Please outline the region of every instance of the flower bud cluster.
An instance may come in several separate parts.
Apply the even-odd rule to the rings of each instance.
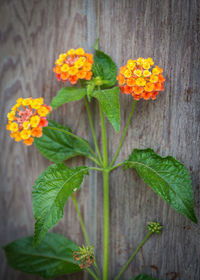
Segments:
[[[159,234],[161,231],[163,227],[164,226],[161,226],[159,222],[155,222],[153,221],[148,223],[147,228],[151,233],[155,233]]]
[[[84,246],[84,245],[81,247],[79,247],[79,251],[74,251],[73,257],[80,263],[79,265],[81,269],[87,268],[91,266],[93,264],[94,260],[94,247],[92,246]]]

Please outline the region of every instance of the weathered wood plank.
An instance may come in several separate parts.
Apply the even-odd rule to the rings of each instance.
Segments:
[[[170,154],[183,162],[191,172],[195,194],[195,201],[196,211],[199,211],[199,128],[200,106],[199,87],[200,81],[198,76],[199,70],[199,1],[117,1],[113,0],[109,1],[99,1],[99,36],[101,49],[110,54],[119,66],[124,65],[129,58],[146,57],[153,57],[157,64],[164,68],[164,72],[167,80],[165,85],[166,89],[164,93],[160,95],[156,101],[141,101],[137,104],[129,132],[118,161],[125,159],[131,152],[133,148],[151,147],[162,155]],[[128,169],[125,174],[122,170],[117,170],[112,173],[110,194],[111,198],[111,264],[110,279],[117,273],[124,262],[131,254],[133,250],[145,234],[145,224],[151,220],[159,220],[164,226],[163,235],[153,237],[145,246],[142,253],[138,256],[121,279],[127,279],[141,271],[157,276],[161,279],[179,279],[183,280],[192,279],[197,280],[200,276],[200,231],[199,226],[193,224],[171,209],[148,188],[134,171]],[[123,129],[131,107],[132,99],[126,96],[120,96],[122,123]],[[109,147],[110,155],[114,155],[119,139],[110,126],[109,131]]]
[[[57,81],[52,70],[56,58],[61,52],[81,46],[91,52],[95,36],[95,4],[91,1],[44,1],[1,1],[0,31],[1,57],[0,79],[1,97],[1,114],[2,118],[1,127],[1,147],[4,147],[1,153],[1,202],[0,206],[1,220],[1,230],[0,239],[2,244],[33,233],[33,221],[31,197],[32,186],[36,177],[51,163],[42,157],[34,147],[28,149],[22,144],[14,143],[5,130],[7,112],[18,97],[34,97],[43,96],[47,104],[62,86]],[[52,114],[52,118],[72,128],[75,133],[86,138],[89,133],[88,121],[83,101],[64,106]],[[78,195],[82,212],[90,232],[91,239],[95,245],[96,232],[95,211],[90,210],[95,205],[96,193],[96,175],[93,171],[93,176],[85,180],[82,190]],[[65,208],[65,217],[54,230],[71,238],[81,244],[84,239],[77,218],[73,203],[69,201]],[[0,279],[40,279],[37,277],[23,274],[8,268],[1,249],[1,257],[3,261],[0,274]],[[68,162],[70,166],[87,164],[84,158],[73,159]],[[84,279],[82,273],[72,276],[64,277],[60,279]]]
[[[0,50],[1,64],[0,68],[1,114],[2,118],[0,139],[3,150],[1,154],[1,201],[0,205],[1,221],[0,243],[4,244],[33,232],[33,219],[31,207],[31,187],[37,176],[50,164],[32,147],[28,149],[21,144],[15,144],[4,130],[7,112],[18,96],[43,96],[48,103],[61,86],[56,80],[51,69],[57,55],[68,48],[81,46],[90,51],[96,38],[95,27],[99,33],[101,49],[110,54],[120,67],[130,58],[153,56],[157,64],[163,66],[167,79],[165,92],[152,102],[139,102],[137,106],[123,150],[120,154],[119,161],[125,159],[135,146],[141,148],[150,146],[163,155],[171,154],[183,162],[191,171],[195,196],[195,205],[198,212],[199,206],[199,123],[200,109],[198,69],[200,61],[198,45],[200,40],[199,33],[199,4],[197,0],[157,1],[132,1],[128,0],[116,1],[111,0],[93,1],[89,0],[59,1],[37,1],[1,0],[0,5]],[[199,264],[200,260],[200,229],[171,209],[148,188],[134,171],[130,170],[125,173],[119,169],[111,175],[111,215],[110,280],[120,268],[144,235],[146,222],[150,220],[160,220],[164,225],[163,235],[154,237],[144,246],[143,253],[139,254],[122,279],[128,279],[139,272],[146,272],[164,279],[198,280],[200,276]],[[93,172],[91,176],[85,180],[84,186],[78,196],[82,212],[89,230],[92,242],[100,253],[103,247],[102,230],[102,176]],[[86,113],[83,102],[75,102],[62,107],[52,115],[55,120],[72,127],[75,132],[83,137],[87,137],[89,130]],[[64,219],[55,227],[54,231],[68,236],[81,244],[83,238],[71,200],[66,206]],[[8,268],[2,251],[3,262],[0,269],[0,278],[5,280],[16,279],[40,279],[37,277],[26,275]],[[120,97],[122,119],[121,124],[123,130],[133,100],[124,95]],[[120,139],[109,125],[108,131],[110,156],[114,154]],[[93,110],[97,130],[99,130],[98,109],[94,103]],[[59,279],[83,279],[82,274],[63,278]],[[70,166],[77,165],[77,158],[69,161]],[[78,164],[85,164],[85,160],[79,157]],[[102,256],[98,254],[98,260],[102,262]]]

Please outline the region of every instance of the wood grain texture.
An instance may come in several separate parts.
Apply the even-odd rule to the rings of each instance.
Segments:
[[[195,207],[198,218],[200,209],[199,194],[200,169],[199,162],[200,129],[199,125],[200,113],[199,80],[200,60],[199,46],[200,40],[200,30],[199,26],[200,12],[199,2],[195,0],[138,1],[124,0],[104,0],[98,1],[86,0],[24,1],[12,0],[6,1],[0,0],[0,89],[1,131],[0,196],[0,244],[5,244],[13,240],[33,233],[33,221],[31,197],[32,186],[36,177],[51,163],[42,157],[34,147],[28,148],[18,143],[14,143],[5,130],[7,112],[18,97],[43,96],[48,104],[62,85],[58,84],[52,72],[53,63],[58,54],[72,47],[76,48],[82,46],[90,52],[97,35],[100,39],[100,48],[113,57],[119,66],[124,65],[129,58],[146,57],[153,57],[157,64],[163,67],[167,80],[165,84],[166,89],[164,93],[160,94],[157,100],[148,102],[140,101],[137,105],[124,145],[117,162],[127,159],[133,148],[151,147],[163,156],[170,154],[184,163],[191,172],[195,197]],[[200,280],[200,228],[173,210],[143,183],[135,171],[118,169],[111,174],[110,187],[111,212],[110,279],[112,279],[146,233],[145,224],[151,220],[158,220],[165,226],[161,236],[153,236],[129,267],[122,279],[129,279],[141,271],[168,280]],[[101,251],[103,247],[102,216],[102,181],[101,174],[93,172],[84,182],[82,190],[78,193],[78,198],[92,244],[96,245],[98,261],[102,263]],[[84,102],[80,101],[65,105],[52,114],[52,118],[72,128],[74,132],[83,137],[90,133]],[[52,231],[63,234],[82,244],[83,238],[72,202],[70,200],[65,207],[65,216]],[[7,280],[35,280],[40,278],[24,274],[13,270],[7,266],[4,254],[1,249],[0,254],[1,261],[0,279]],[[121,112],[121,128],[123,129],[131,107],[132,99],[126,96],[120,96]],[[119,137],[108,123],[109,155],[113,156],[120,141]],[[99,131],[98,107],[92,102],[92,108],[97,131]],[[91,163],[81,158],[69,160],[68,164],[72,166]],[[81,274],[57,279],[89,279]],[[101,142],[99,132],[97,139]]]

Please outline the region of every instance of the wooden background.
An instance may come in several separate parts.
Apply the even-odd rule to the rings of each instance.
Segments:
[[[35,147],[26,147],[20,143],[14,143],[5,129],[7,112],[18,97],[36,97],[43,96],[47,104],[63,85],[56,81],[52,68],[58,54],[70,48],[84,47],[88,52],[93,50],[95,39],[100,37],[100,49],[111,55],[119,67],[125,64],[129,58],[146,57],[153,57],[158,65],[164,68],[164,73],[167,79],[164,93],[160,94],[156,101],[140,101],[137,105],[125,143],[119,157],[119,162],[128,157],[134,147],[151,147],[163,156],[170,154],[185,164],[191,173],[195,195],[195,207],[198,218],[200,209],[199,194],[199,147],[200,141],[199,132],[200,106],[199,87],[200,55],[199,51],[200,35],[200,3],[196,0],[176,0],[172,1],[144,0],[103,0],[99,1],[85,0],[34,0],[24,1],[12,0],[0,0],[0,55],[1,59],[0,70],[1,145],[0,214],[0,240],[1,246],[18,238],[32,234],[34,222],[32,212],[31,196],[32,186],[36,177],[51,163],[39,154]],[[162,235],[152,237],[137,256],[122,278],[127,280],[138,273],[144,272],[164,280],[200,280],[200,228],[173,210],[145,185],[134,170],[124,172],[121,168],[112,172],[110,183],[111,214],[110,257],[110,280],[116,274],[146,233],[146,222],[153,220],[159,220],[164,226]],[[85,181],[78,195],[78,199],[92,244],[96,246],[98,262],[102,262],[101,252],[103,247],[102,232],[102,175],[94,171]],[[53,119],[71,127],[75,133],[86,138],[90,132],[84,102],[80,101],[65,105],[53,114]],[[66,235],[81,244],[83,238],[72,201],[69,201],[65,208],[65,216],[52,231]],[[0,248],[0,280],[35,280],[40,278],[12,270],[7,265],[3,251]],[[120,95],[121,111],[121,127],[123,128],[131,108],[132,98]],[[113,130],[108,124],[109,155],[113,156],[121,138]],[[68,161],[69,166],[92,163],[82,158]],[[99,131],[99,120],[97,107],[93,101],[92,106],[97,131]],[[58,279],[89,279],[81,273],[68,277],[64,276]],[[97,140],[101,141],[99,133]]]

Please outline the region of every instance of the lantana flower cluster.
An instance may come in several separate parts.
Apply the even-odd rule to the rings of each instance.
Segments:
[[[155,99],[159,92],[164,90],[164,86],[163,86],[165,79],[162,74],[163,69],[157,66],[154,66],[154,61],[150,58],[145,59],[141,57],[136,60],[131,60],[133,59],[128,60],[126,65],[120,68],[120,72],[117,77],[118,82],[122,93],[127,94],[132,94],[133,98],[136,100],[144,99],[149,101],[150,97],[153,101]]]
[[[93,55],[91,54],[85,53],[85,51],[81,48],[79,48],[75,50],[71,49],[65,53],[60,54],[59,58],[55,61],[55,65],[57,65],[52,69],[55,73],[58,80],[58,81],[63,80],[61,81],[66,82],[68,79],[71,84],[76,84],[79,79],[91,80],[92,76],[92,70],[91,72],[93,61]]]
[[[37,99],[29,98],[18,98],[16,104],[12,107],[10,112],[7,115],[8,120],[7,129],[11,132],[10,136],[15,139],[16,142],[23,141],[28,146],[32,145],[35,137],[42,137],[42,128],[48,125],[48,122],[46,117],[52,109],[51,107],[44,104],[43,98],[35,98]]]

